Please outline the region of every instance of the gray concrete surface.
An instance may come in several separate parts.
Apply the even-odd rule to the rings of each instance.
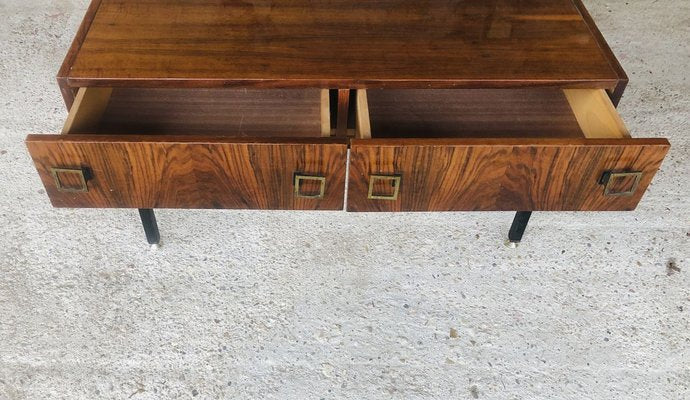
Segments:
[[[636,213],[535,213],[525,244],[515,250],[502,246],[512,215],[508,213],[376,214],[162,210],[158,213],[164,244],[157,252],[146,247],[136,211],[52,210],[22,142],[27,133],[57,132],[66,114],[53,78],[87,6],[86,0],[0,1],[0,399],[166,399],[171,398],[300,399],[690,399],[690,229],[689,54],[690,4],[687,0],[586,2],[632,80],[619,110],[636,137],[668,137],[674,147]]]

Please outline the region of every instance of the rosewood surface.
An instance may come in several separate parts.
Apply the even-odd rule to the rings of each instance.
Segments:
[[[664,139],[632,139],[615,109],[628,79],[580,0],[371,0],[306,0],[93,0],[57,77],[68,107],[75,103],[62,136],[30,135],[26,142],[53,204],[59,207],[338,209],[343,207],[347,145],[351,143],[349,211],[552,210],[631,210],[636,206],[669,148]],[[638,188],[629,196],[606,196],[601,180],[606,172],[641,172]],[[611,188],[621,191],[638,183],[636,174],[623,175]],[[66,192],[56,187],[79,188],[85,183],[75,171],[87,171],[87,192]],[[304,185],[295,193],[295,180]],[[358,140],[346,140],[354,132]],[[349,89],[368,89],[357,94]]]
[[[660,165],[669,147],[666,139],[399,139],[352,140],[348,197],[348,211],[486,211],[491,210],[582,211],[631,210],[635,208]],[[600,180],[606,171],[639,171],[643,173],[640,183],[632,196],[605,196]],[[396,200],[368,200],[369,180],[371,175],[401,176],[399,195]]]
[[[240,1],[236,0],[180,1],[158,0],[95,0],[59,76],[62,86],[187,86],[202,87],[236,85],[289,86],[343,88],[388,87],[510,87],[533,85],[558,85],[564,87],[594,87],[615,90],[626,77],[612,62],[607,47],[583,11],[578,0],[436,0],[432,1],[384,0],[354,2],[349,0],[326,0],[315,3],[307,0]]]
[[[322,210],[339,210],[343,208],[347,146],[344,140],[327,139],[243,139],[196,136],[70,135],[30,135],[27,139],[27,146],[54,207],[186,208],[285,209]],[[88,171],[87,192],[59,192],[50,168],[81,169]],[[327,178],[323,199],[312,199],[294,196],[295,174]]]

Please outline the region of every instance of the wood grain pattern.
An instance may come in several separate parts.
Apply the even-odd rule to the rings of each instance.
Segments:
[[[158,0],[102,0],[82,43],[61,72],[71,86],[157,86],[216,87],[233,85],[290,86],[332,88],[398,87],[500,87],[545,86],[616,88],[621,78],[585,19],[572,0],[526,0],[517,2],[506,0],[441,0],[429,1],[381,0],[358,2],[347,0],[272,0],[261,2],[232,0],[180,1]]]
[[[27,139],[27,146],[53,205],[59,207],[142,208],[216,208],[318,210],[338,210],[343,208],[347,146],[345,140],[327,139],[242,139],[195,136],[72,135],[30,135]],[[66,168],[86,168],[91,176],[86,193],[59,193],[50,172],[51,167]],[[296,197],[294,193],[294,174],[300,174],[327,177],[324,199],[309,199]]]
[[[359,139],[371,139],[371,126],[368,102],[367,91],[363,89],[356,91],[356,130],[355,137]]]
[[[569,103],[577,121],[585,137],[590,138],[623,138],[630,137],[630,133],[624,123],[605,91],[594,89],[567,89],[563,91]]]
[[[348,211],[488,211],[493,210],[574,211],[634,210],[660,165],[670,145],[665,139],[401,139],[352,140],[350,159],[350,175],[348,193]],[[598,182],[605,171],[643,171],[642,179],[636,192],[630,197],[604,196],[604,187]],[[402,179],[398,200],[367,200],[368,179],[371,174],[400,175]]]
[[[317,89],[169,89],[115,88],[105,110],[95,124],[82,125],[79,129],[70,129],[71,133],[126,134],[200,134],[245,137],[319,137],[323,135],[324,125],[330,125],[330,121],[323,121],[322,118],[330,118],[330,114],[323,114],[322,91]],[[71,111],[78,112],[79,103],[74,103],[78,108]],[[97,88],[88,88],[92,91]]]
[[[618,81],[615,87],[611,89],[607,89],[607,92],[612,101],[614,107],[617,107],[629,82],[629,78],[599,29],[588,11],[581,0],[573,0],[573,3],[580,13],[584,21],[611,67],[615,72],[618,77]]]
[[[78,132],[88,130],[98,126],[107,107],[111,97],[113,88],[88,88],[84,87],[79,89],[62,130],[63,134]]]
[[[425,137],[438,138],[522,137],[567,138],[584,138],[583,133],[562,90],[554,88],[526,89],[375,89],[367,90],[369,117],[371,124],[371,135],[375,138],[421,138]]]
[[[78,86],[71,87],[68,76],[73,66],[73,64],[84,40],[91,26],[91,24],[100,6],[101,0],[92,0],[81,23],[70,47],[64,59],[57,76],[58,85],[61,91],[67,110],[71,109],[76,95]]]
[[[321,108],[320,106],[321,114],[321,137],[331,137],[331,121],[330,98],[328,89],[323,89],[320,91],[321,95]]]
[[[346,89],[338,90],[337,120],[336,129],[336,136],[342,137],[346,137],[348,132],[348,123],[350,94],[350,90]]]

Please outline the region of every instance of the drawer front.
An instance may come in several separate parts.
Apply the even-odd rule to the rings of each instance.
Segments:
[[[404,139],[397,140],[373,139],[369,140],[353,140],[351,148],[347,211],[489,211],[494,210],[575,211],[634,210],[668,151],[669,143],[664,139]]]
[[[347,144],[329,139],[293,139],[281,140],[233,139],[217,137],[183,136],[71,135],[30,135],[27,139],[27,146],[54,207],[142,208],[207,208],[262,209],[338,210],[343,209]]]

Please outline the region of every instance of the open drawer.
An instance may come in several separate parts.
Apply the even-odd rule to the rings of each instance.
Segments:
[[[317,89],[262,90],[228,89],[194,89],[80,88],[61,135],[28,135],[27,146],[53,205],[59,207],[298,209],[338,210],[343,208],[347,147],[345,140],[330,137],[331,130],[328,92]]]
[[[666,155],[670,144],[664,139],[632,139],[605,91],[596,89],[573,89],[539,88],[535,89],[505,89],[409,90],[381,89],[357,92],[357,138],[351,142],[348,211],[482,211],[497,210],[528,211],[582,211],[631,210],[635,208]]]

